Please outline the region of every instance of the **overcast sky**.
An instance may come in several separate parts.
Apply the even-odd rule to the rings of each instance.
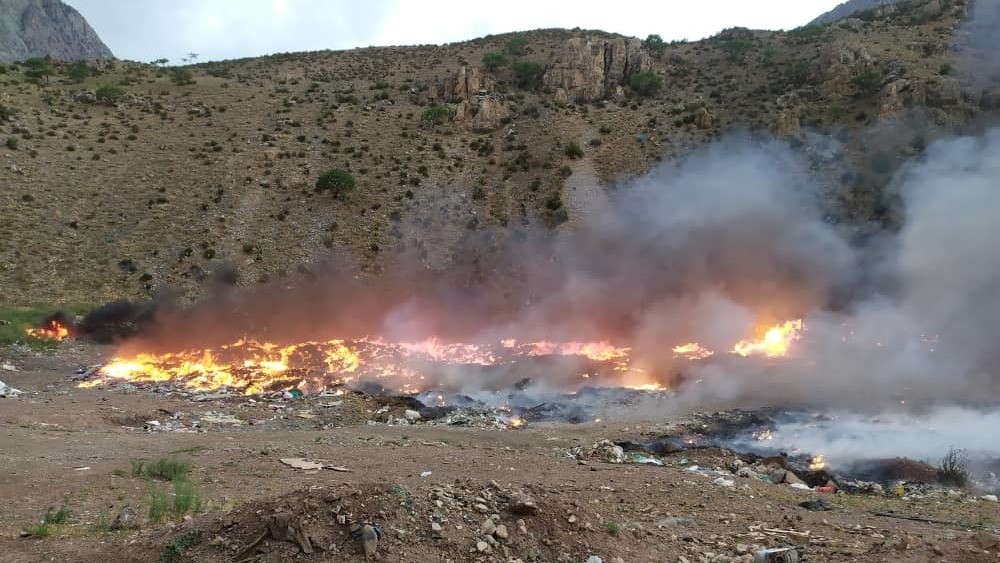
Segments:
[[[162,57],[177,63],[190,52],[198,53],[199,61],[258,56],[272,53],[391,45],[436,44],[466,40],[490,34],[550,27],[599,29],[643,38],[655,32],[665,39],[700,39],[728,27],[741,26],[757,29],[790,29],[802,25],[838,4],[840,0],[639,0],[621,4],[586,0],[563,1],[537,0],[427,0],[63,0],[81,12],[118,58],[148,62]]]

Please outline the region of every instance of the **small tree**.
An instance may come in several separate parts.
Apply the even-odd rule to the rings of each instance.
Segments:
[[[879,90],[882,85],[883,78],[882,74],[874,70],[867,70],[854,76],[852,80],[853,85],[857,88],[859,94],[866,96],[875,94]]]
[[[526,54],[528,39],[522,35],[515,35],[508,40],[506,46],[506,53],[512,57],[520,57]]]
[[[193,75],[191,71],[185,68],[175,68],[171,74],[171,78],[174,83],[178,85],[188,85],[195,84],[195,80],[193,79]]]
[[[730,61],[741,61],[753,47],[753,43],[750,39],[736,38],[729,38],[721,41],[719,45]]]
[[[120,98],[125,95],[126,91],[120,87],[112,85],[102,85],[96,90],[95,95],[97,101],[107,104],[113,104]]]
[[[498,69],[507,65],[509,62],[508,58],[502,53],[492,51],[484,54],[482,58],[482,65],[490,72],[494,72]]]
[[[169,61],[169,59],[165,58],[161,58],[151,61],[151,64],[161,67],[165,66]]]
[[[48,78],[54,73],[47,58],[36,58],[28,58],[24,63],[27,68],[25,71],[25,77],[31,81],[37,83],[43,81],[48,82]]]
[[[630,79],[629,84],[632,90],[637,94],[644,97],[648,97],[656,95],[659,91],[662,85],[662,78],[654,72],[650,71],[645,71],[633,75]]]
[[[68,67],[66,74],[71,81],[75,83],[80,83],[91,75],[91,68],[86,63],[80,62],[74,62]]]
[[[943,458],[938,472],[940,481],[943,485],[963,487],[968,483],[969,476],[968,471],[968,458],[966,452],[960,449],[951,448]]]
[[[656,34],[650,34],[643,42],[643,46],[651,52],[658,58],[662,56],[666,48],[666,44],[660,35]]]
[[[542,77],[544,73],[544,68],[541,64],[531,61],[515,61],[512,66],[512,70],[515,81],[518,87],[526,89],[535,89],[540,85]]]
[[[355,188],[355,179],[351,173],[341,168],[334,168],[326,171],[320,175],[316,182],[315,188],[317,192],[330,190],[335,198],[339,199]]]
[[[434,125],[438,125],[448,120],[452,117],[452,112],[447,106],[436,104],[425,109],[421,116],[421,121],[425,123],[429,123]]]

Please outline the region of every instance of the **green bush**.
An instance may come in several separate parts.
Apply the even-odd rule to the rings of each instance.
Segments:
[[[570,142],[565,145],[564,150],[566,156],[572,159],[582,158],[584,156],[584,152],[582,148],[579,143],[575,142]]]
[[[452,118],[452,111],[446,106],[435,104],[425,109],[421,116],[421,121],[427,123],[438,125]]]
[[[650,34],[643,42],[643,46],[651,52],[658,58],[662,56],[666,48],[666,44],[660,35],[656,34]]]
[[[490,51],[484,54],[482,58],[482,65],[490,72],[494,72],[500,68],[509,64],[508,58],[502,53]]]
[[[5,144],[6,147],[11,150],[18,150],[18,139],[14,137],[8,137]]]
[[[320,175],[316,182],[315,188],[318,193],[327,190],[331,191],[335,198],[339,198],[355,188],[355,179],[351,173],[341,168],[335,168],[328,170]]]
[[[520,57],[525,55],[528,41],[526,37],[522,35],[515,35],[508,40],[506,46],[506,53],[513,57]]]
[[[822,35],[825,31],[825,27],[817,24],[811,24],[788,31],[788,36],[797,40],[810,40]]]
[[[78,83],[83,81],[91,75],[91,68],[86,63],[80,62],[74,62],[67,68],[66,76],[73,82]]]
[[[867,70],[857,74],[852,79],[852,83],[858,91],[858,93],[866,96],[875,94],[882,85],[883,78],[882,74],[874,70]]]
[[[192,72],[185,68],[174,68],[171,73],[171,80],[178,85],[190,85],[195,84]]]
[[[655,72],[649,71],[645,71],[633,75],[630,79],[629,84],[634,93],[644,97],[653,96],[658,93],[662,85],[662,79]]]
[[[16,116],[17,110],[14,108],[0,104],[0,121],[6,121],[10,118]]]
[[[541,64],[531,61],[517,61],[512,64],[512,70],[515,82],[518,87],[526,89],[535,89],[541,84],[541,80],[544,73],[544,68]]]
[[[126,91],[122,88],[118,86],[105,84],[101,86],[96,90],[95,95],[96,99],[100,102],[108,104],[112,104],[125,95]]]
[[[750,39],[735,38],[731,38],[720,41],[720,47],[730,61],[737,61],[742,60],[745,56],[753,47],[753,43]]]
[[[53,71],[47,58],[36,58],[28,58],[23,64],[26,68],[25,73],[25,77],[34,82],[48,81],[48,77],[52,75]]]
[[[155,462],[147,464],[141,470],[143,475],[150,478],[159,479],[169,481],[184,481],[191,469],[191,464],[186,461],[173,458],[161,458]]]

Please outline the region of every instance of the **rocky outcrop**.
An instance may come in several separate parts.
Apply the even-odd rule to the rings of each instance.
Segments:
[[[865,46],[860,44],[844,45],[832,44],[824,47],[816,61],[812,66],[811,73],[816,82],[820,83],[820,90],[823,95],[830,97],[841,97],[853,91],[852,77],[874,66],[875,62]]]
[[[0,4],[0,62],[18,61],[33,57],[50,57],[58,60],[111,59],[114,55],[80,14],[74,9],[58,0],[3,0]]]
[[[467,101],[460,102],[455,110],[454,121],[465,124],[471,131],[482,133],[493,131],[499,128],[511,115],[509,108],[501,99],[490,97],[485,97],[471,102]]]
[[[483,74],[478,67],[461,66],[455,73],[444,80],[439,89],[440,98],[446,101],[467,100],[482,93],[486,93],[494,87],[491,79]]]
[[[565,41],[548,66],[543,77],[543,87],[555,91],[562,89],[568,97],[590,100],[600,99],[612,95],[617,87],[627,82],[629,76],[649,68],[649,56],[639,40],[622,38],[608,39],[594,39],[575,37]]]

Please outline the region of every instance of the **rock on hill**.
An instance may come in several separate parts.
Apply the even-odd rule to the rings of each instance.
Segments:
[[[115,56],[80,14],[74,9],[59,0],[3,0],[0,4],[0,62],[18,61],[33,57],[49,57],[59,60],[110,59]]]
[[[830,11],[825,13],[813,20],[810,24],[826,24],[850,17],[858,13],[878,8],[883,5],[896,3],[901,0],[849,0],[840,4]]]

